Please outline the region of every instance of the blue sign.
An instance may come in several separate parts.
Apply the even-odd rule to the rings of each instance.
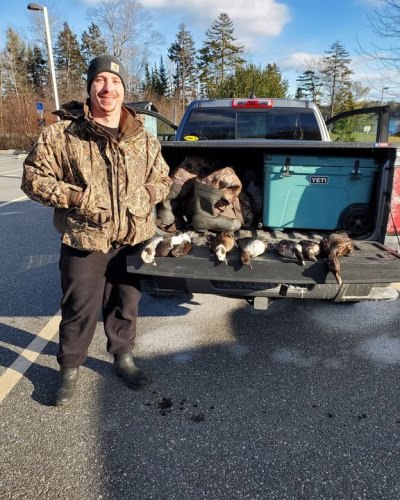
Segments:
[[[36,108],[38,112],[39,112],[43,111],[44,108],[43,103],[44,102],[37,102],[36,104]]]

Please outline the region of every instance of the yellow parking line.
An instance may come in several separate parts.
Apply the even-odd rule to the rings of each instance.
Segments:
[[[61,311],[59,310],[56,314],[44,327],[37,335],[33,341],[22,351],[18,357],[3,374],[0,378],[0,404],[22,377],[27,370],[40,354],[48,342],[48,341],[52,339],[58,331],[59,324],[61,319]]]

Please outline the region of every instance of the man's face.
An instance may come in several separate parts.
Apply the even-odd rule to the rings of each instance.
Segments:
[[[99,117],[110,116],[120,113],[121,108],[124,98],[124,88],[121,80],[119,76],[113,73],[105,72],[101,72],[96,76],[91,85],[90,91],[91,107],[91,113],[94,118]]]

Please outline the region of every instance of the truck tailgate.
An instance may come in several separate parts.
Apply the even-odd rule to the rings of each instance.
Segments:
[[[140,256],[141,251],[137,251],[128,257],[128,272],[156,276],[196,279],[223,280],[243,282],[266,283],[264,282],[301,284],[314,283],[336,283],[334,276],[329,271],[325,261],[319,258],[318,262],[306,261],[304,267],[296,260],[284,257],[272,251],[266,253],[252,260],[252,270],[241,263],[238,249],[233,249],[228,256],[228,263],[220,262],[213,255],[208,248],[194,247],[189,255],[177,258],[171,257],[155,257],[155,265],[144,263]],[[340,258],[343,279],[344,283],[387,283],[400,281],[400,255],[376,242],[355,242],[354,254]]]
[[[142,275],[143,279],[158,282],[158,288],[175,289],[180,288],[186,292],[201,292],[232,296],[250,296],[320,298],[344,300],[380,299],[370,294],[373,288],[386,287],[392,283],[400,281],[400,255],[394,251],[377,242],[355,240],[354,251],[351,255],[340,258],[343,283],[342,288],[337,284],[334,276],[329,270],[325,259],[319,257],[317,262],[306,260],[304,266],[296,260],[281,256],[269,244],[269,249],[262,255],[252,260],[252,268],[242,265],[238,248],[234,248],[228,255],[227,264],[217,260],[208,247],[194,245],[187,256],[175,258],[171,256],[155,258],[155,265],[144,263],[140,257],[142,246],[135,250],[128,258],[127,264],[129,272]]]

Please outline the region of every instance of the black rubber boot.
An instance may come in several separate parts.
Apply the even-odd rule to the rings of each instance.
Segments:
[[[114,355],[114,360],[113,367],[114,371],[118,376],[122,378],[127,386],[132,389],[139,389],[143,387],[147,384],[148,380],[143,371],[136,366],[130,353],[124,353],[120,354]]]
[[[194,212],[191,223],[195,231],[202,232],[209,230],[233,232],[241,228],[241,222],[237,219],[227,217],[219,213],[215,206],[216,203],[223,198],[223,191],[201,183],[202,182],[195,182],[194,189]]]
[[[57,407],[61,407],[65,406],[70,403],[74,396],[79,376],[79,368],[68,368],[60,367],[60,380],[59,387],[57,393],[55,405]]]
[[[182,189],[182,186],[174,183],[172,184],[168,195],[166,199],[161,203],[157,213],[158,217],[160,221],[163,226],[169,226],[175,222],[175,216],[173,211],[173,207],[171,204],[171,200],[177,198]]]

